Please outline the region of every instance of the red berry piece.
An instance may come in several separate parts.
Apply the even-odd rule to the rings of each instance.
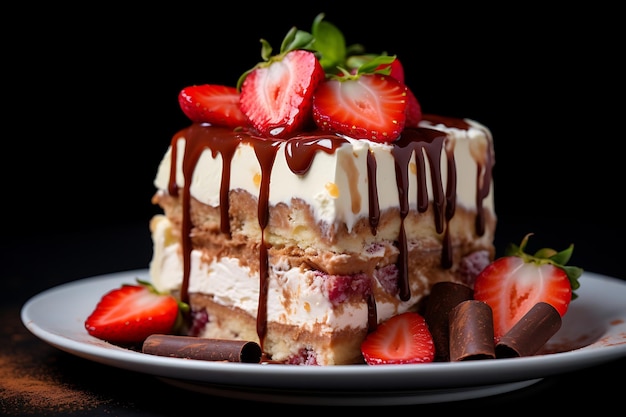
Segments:
[[[399,315],[394,316],[380,324],[377,329],[367,335],[361,346],[362,354],[366,363],[370,365],[395,364],[411,364],[433,362],[435,351],[433,339],[423,315],[413,312],[406,312]]]

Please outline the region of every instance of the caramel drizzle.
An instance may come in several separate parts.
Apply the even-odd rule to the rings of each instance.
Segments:
[[[476,197],[476,209],[478,214],[475,219],[475,225],[476,233],[481,237],[485,231],[485,219],[483,205],[483,201],[489,194],[492,181],[492,168],[494,164],[494,155],[493,150],[491,147],[487,153],[487,160],[485,164],[478,163],[478,168],[476,180],[476,186],[477,190]],[[490,140],[490,148],[492,145],[492,141]]]
[[[240,143],[246,142],[252,145],[261,168],[261,181],[258,202],[258,220],[261,231],[261,242],[259,254],[260,276],[260,290],[257,315],[257,333],[262,344],[267,331],[267,295],[269,283],[269,267],[268,250],[264,234],[269,221],[269,199],[272,168],[281,143],[286,142],[285,155],[290,170],[297,175],[306,175],[318,151],[333,154],[347,140],[330,134],[317,132],[309,135],[283,139],[260,138],[245,132],[196,123],[174,135],[171,142],[171,166],[168,191],[173,196],[180,196],[176,180],[177,143],[184,138],[186,142],[182,166],[183,181],[182,200],[182,227],[183,281],[181,287],[181,301],[189,303],[188,293],[192,244],[192,225],[190,215],[190,185],[192,176],[199,158],[204,150],[209,149],[214,157],[221,154],[223,164],[220,188],[220,206],[221,232],[230,234],[229,209],[229,195],[232,157]],[[428,128],[405,129],[401,138],[394,142],[392,151],[395,162],[396,180],[400,203],[401,226],[398,238],[399,251],[398,268],[399,273],[398,280],[399,296],[404,302],[410,298],[410,290],[408,278],[407,240],[403,222],[409,212],[408,188],[411,156],[415,155],[417,166],[417,206],[419,212],[427,211],[429,204],[426,182],[426,157],[431,168],[431,180],[436,231],[444,234],[441,266],[448,269],[452,262],[451,244],[447,226],[455,211],[456,195],[456,171],[453,150],[445,148],[447,134]],[[367,163],[370,229],[376,234],[380,214],[376,178],[377,165],[373,152],[368,152]],[[478,235],[484,234],[484,213],[482,202],[489,192],[493,159],[490,151],[487,163],[479,166],[477,182],[478,186],[476,230]],[[373,329],[376,325],[376,304],[372,294],[367,299],[368,311],[368,325]],[[440,169],[441,152],[445,149],[448,162],[447,183],[444,191]],[[445,124],[467,129],[470,125],[458,119],[445,118]],[[431,120],[444,120],[436,115]]]

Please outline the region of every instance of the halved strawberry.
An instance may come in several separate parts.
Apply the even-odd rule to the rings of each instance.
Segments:
[[[240,99],[240,107],[250,123],[261,135],[278,138],[285,138],[306,127],[312,122],[311,112],[313,93],[318,85],[325,78],[325,73],[315,53],[304,48],[313,41],[312,35],[306,32],[298,31],[294,28],[288,34],[279,55],[271,56],[271,47],[264,41],[262,53],[264,60],[242,76],[238,84],[241,92]]]
[[[133,344],[140,343],[152,334],[169,334],[174,330],[179,314],[179,303],[172,295],[158,293],[152,285],[146,282],[138,280],[138,285],[124,285],[103,295],[93,311],[85,321],[84,325],[89,334],[100,339],[117,344]]]
[[[496,342],[505,334],[538,302],[545,302],[550,304],[563,316],[567,312],[570,302],[577,296],[574,292],[579,286],[578,278],[582,275],[583,269],[565,265],[570,259],[573,249],[571,244],[566,250],[559,252],[549,248],[540,249],[534,255],[526,254],[525,250],[529,237],[533,234],[529,234],[524,237],[520,246],[510,245],[507,249],[504,256],[494,261],[481,271],[476,278],[474,286],[474,298],[486,303],[492,308],[494,324],[494,337]]]
[[[206,122],[216,125],[234,128],[247,125],[247,119],[239,107],[239,91],[234,87],[211,84],[204,84],[185,87],[180,92],[178,96],[179,105],[185,115],[193,122]]]
[[[407,88],[403,83],[388,75],[366,73],[353,75],[347,73],[340,77],[332,77],[319,85],[313,98],[313,115],[316,125],[322,130],[338,132],[359,139],[367,139],[378,142],[391,142],[398,138],[405,125],[407,102]]]
[[[361,352],[366,363],[370,365],[425,363],[433,361],[435,352],[433,338],[423,316],[415,312],[406,312],[389,319],[380,324],[377,329],[367,335],[361,346]]]

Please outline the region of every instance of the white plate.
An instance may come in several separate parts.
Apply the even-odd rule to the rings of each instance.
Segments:
[[[143,269],[93,277],[63,284],[40,293],[26,302],[21,311],[21,320],[33,334],[56,348],[95,362],[155,376],[165,382],[186,389],[226,397],[285,403],[342,405],[377,405],[430,403],[475,398],[504,393],[531,385],[546,377],[593,366],[626,356],[626,282],[586,271],[580,279],[579,297],[572,302],[560,329],[546,345],[546,349],[554,353],[518,358],[448,363],[437,362],[428,364],[371,366],[363,365],[307,366],[214,362],[154,356],[118,347],[90,336],[84,328],[84,321],[104,293],[125,283],[134,283],[136,278],[149,279],[148,270]]]

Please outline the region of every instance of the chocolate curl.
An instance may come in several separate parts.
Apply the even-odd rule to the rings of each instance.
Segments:
[[[462,284],[451,282],[438,282],[433,285],[425,305],[424,317],[428,324],[433,340],[435,348],[435,359],[438,361],[449,361],[449,314],[452,309],[461,302],[472,299],[473,293],[471,288]]]
[[[561,327],[562,319],[558,311],[549,303],[539,302],[532,307],[506,334],[502,336],[496,345],[495,351],[497,358],[508,358],[534,355]]]
[[[459,361],[489,359],[495,359],[495,354],[493,320],[493,315],[491,307],[487,304],[481,301],[475,300],[468,300],[460,303],[451,310],[449,320],[450,342],[449,346],[450,352],[450,361]]]
[[[259,363],[261,359],[262,353],[260,346],[254,342],[248,341],[213,339],[203,338],[188,336],[180,336],[155,334],[150,336],[144,341],[142,349],[143,353],[161,356],[210,361],[221,361],[255,363]]]

